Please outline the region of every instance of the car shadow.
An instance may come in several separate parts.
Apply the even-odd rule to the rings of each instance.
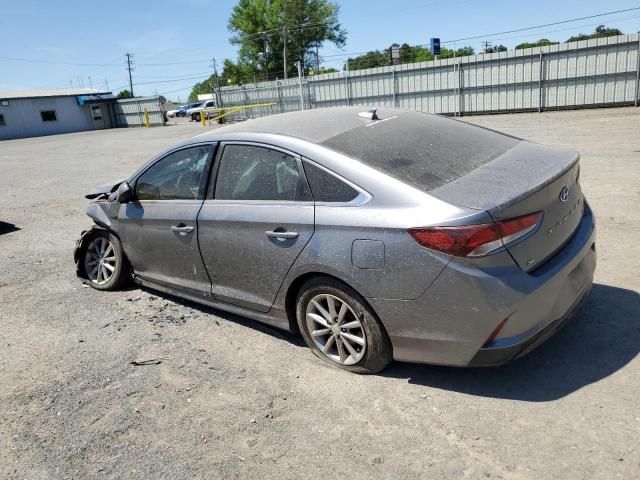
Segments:
[[[501,367],[493,368],[460,368],[409,364],[397,362],[382,372],[382,376],[406,380],[410,383],[478,396],[536,402],[552,401],[568,395],[587,385],[598,381],[616,372],[635,358],[640,350],[640,294],[634,291],[595,283],[587,301],[571,321],[552,338],[530,354]]]
[[[20,228],[15,225],[11,223],[0,221],[0,235],[2,235],[10,233],[21,230]]]

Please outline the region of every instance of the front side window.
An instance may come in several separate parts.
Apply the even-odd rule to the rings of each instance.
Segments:
[[[0,114],[0,126],[5,126],[6,124],[6,123],[5,119],[4,114]]]
[[[304,180],[300,173],[297,158],[277,150],[249,145],[226,145],[220,161],[215,187],[214,199],[227,200],[256,200],[295,201],[310,200],[308,189]]]
[[[53,122],[57,121],[56,112],[55,110],[50,110],[46,111],[41,111],[41,117],[43,122]]]
[[[195,200],[200,199],[203,175],[211,149],[211,145],[205,145],[184,149],[171,153],[155,163],[140,176],[136,183],[136,196],[138,200]]]

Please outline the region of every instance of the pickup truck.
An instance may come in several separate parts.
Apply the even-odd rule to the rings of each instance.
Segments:
[[[201,117],[203,109],[212,108],[216,108],[216,104],[215,100],[208,100],[204,102],[193,108],[187,109],[186,114],[194,121],[201,121]],[[216,116],[216,112],[205,112],[205,118],[210,118]]]

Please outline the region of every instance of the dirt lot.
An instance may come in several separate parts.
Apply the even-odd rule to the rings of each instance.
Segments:
[[[357,376],[332,369],[315,358],[297,338],[241,318],[138,289],[104,294],[82,286],[75,276],[72,255],[73,241],[88,224],[83,194],[96,185],[128,174],[153,154],[204,129],[188,122],[164,128],[102,131],[0,142],[0,220],[14,224],[19,230],[4,228],[0,237],[0,478],[18,479],[157,478],[449,478],[640,478],[640,257],[638,246],[640,235],[640,109],[616,109],[474,117],[464,119],[549,145],[572,146],[582,151],[582,185],[597,215],[599,264],[594,288],[585,309],[563,331],[530,356],[498,369],[463,369],[395,364],[378,376]],[[160,365],[132,366],[130,361],[163,358]]]

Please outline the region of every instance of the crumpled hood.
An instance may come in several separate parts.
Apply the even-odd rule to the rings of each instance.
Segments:
[[[102,196],[106,196],[110,193],[116,190],[118,187],[125,179],[118,179],[120,180],[113,181],[102,185],[95,188],[90,192],[85,195],[85,198],[90,199],[94,199],[98,198]]]

